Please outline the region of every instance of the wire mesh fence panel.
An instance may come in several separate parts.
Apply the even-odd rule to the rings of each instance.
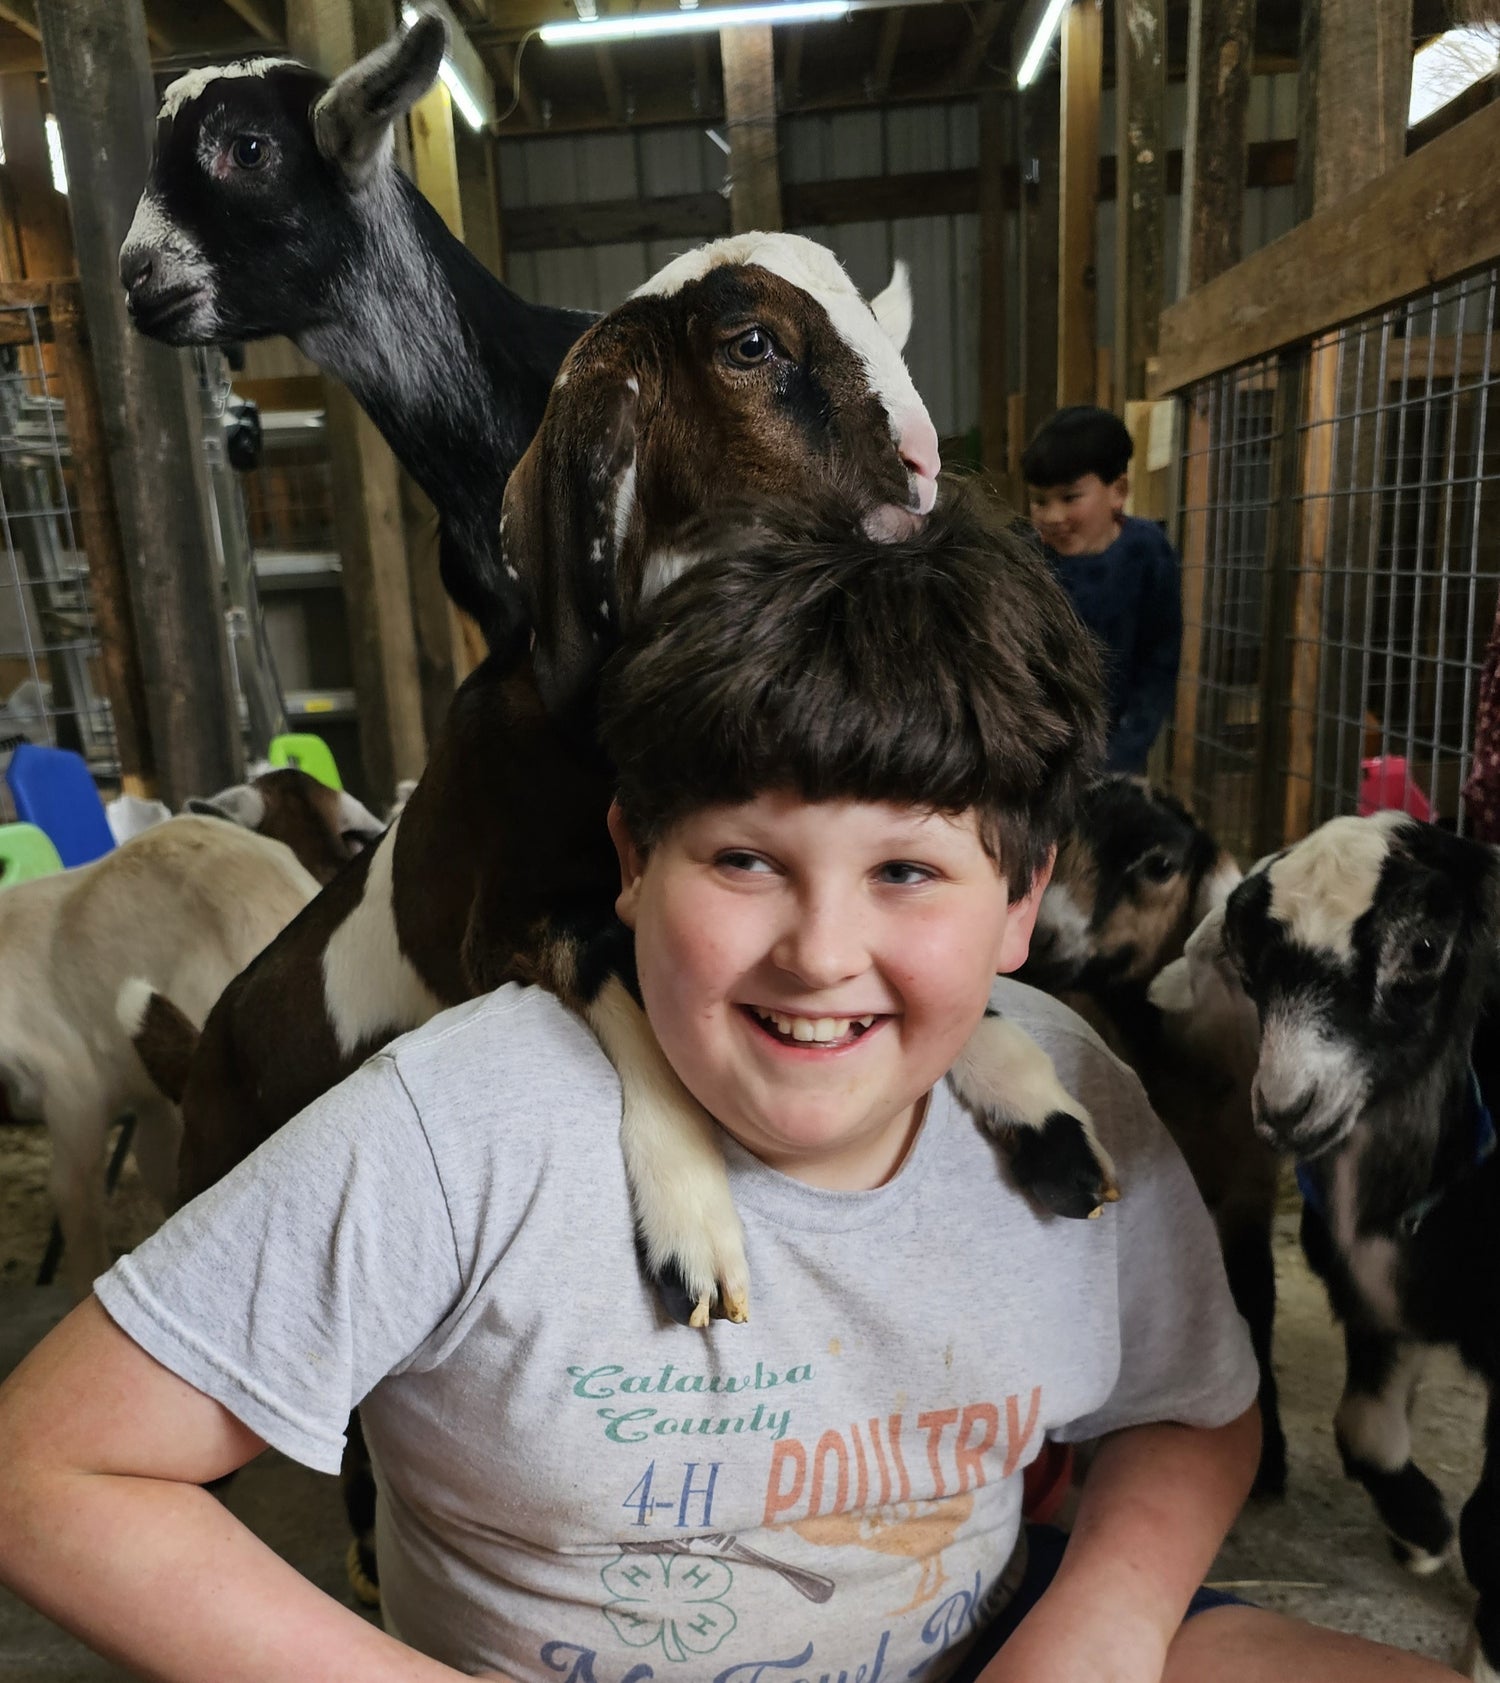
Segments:
[[[22,740],[69,748],[83,754],[97,776],[108,778],[117,774],[114,730],[99,668],[100,643],[90,597],[87,561],[78,534],[77,506],[64,407],[53,374],[52,348],[45,344],[37,305],[0,305],[0,454],[0,745],[7,749]]]
[[[1496,495],[1495,365],[1496,271],[1492,268],[1351,323],[1296,354],[1231,370],[1192,388],[1179,503],[1186,603],[1202,607],[1189,623],[1171,764],[1173,785],[1243,858],[1279,845],[1336,814],[1393,807],[1465,830],[1462,785],[1473,760],[1478,678],[1500,595],[1500,501]]]

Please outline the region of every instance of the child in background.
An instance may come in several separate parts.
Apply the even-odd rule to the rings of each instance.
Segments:
[[[1107,770],[1142,774],[1159,728],[1173,710],[1182,634],[1178,557],[1156,524],[1124,515],[1133,442],[1121,419],[1102,408],[1080,405],[1061,409],[1039,428],[1021,458],[1032,520],[1050,564],[1079,615],[1103,646],[1107,662]]]

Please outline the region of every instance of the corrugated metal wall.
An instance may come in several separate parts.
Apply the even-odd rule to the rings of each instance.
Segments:
[[[911,265],[916,310],[908,360],[940,435],[960,435],[978,424],[978,223],[971,214],[796,229],[832,247],[867,294],[885,285],[896,257]],[[701,126],[506,142],[499,147],[502,209],[714,191],[724,186],[727,159]],[[782,180],[794,183],[976,167],[978,112],[971,101],[786,118],[780,124]],[[524,296],[566,306],[607,310],[678,252],[685,242],[660,241],[511,254],[506,277]],[[1248,132],[1251,142],[1296,136],[1296,76],[1255,77]],[[1247,252],[1284,232],[1293,222],[1290,187],[1249,191],[1244,224]],[[1113,343],[1114,206],[1101,206],[1098,232],[1099,344]],[[1175,296],[1180,200],[1167,199],[1167,297]],[[1168,148],[1182,147],[1186,89],[1177,83],[1168,88]],[[1114,152],[1113,96],[1106,92],[1101,117],[1101,153]],[[1021,325],[1014,311],[1010,325],[1011,370],[1017,369]],[[1014,274],[1016,232],[1012,216],[1007,239]]]

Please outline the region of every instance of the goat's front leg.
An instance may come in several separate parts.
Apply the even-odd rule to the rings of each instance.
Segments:
[[[1500,1683],[1500,1396],[1492,1379],[1485,1425],[1485,1453],[1480,1481],[1463,1508],[1460,1520],[1460,1545],[1465,1572],[1478,1595],[1474,1623],[1459,1668],[1475,1683]]]
[[[1345,1472],[1365,1486],[1387,1531],[1397,1560],[1415,1574],[1426,1575],[1440,1568],[1454,1531],[1441,1494],[1411,1458],[1410,1412],[1426,1358],[1425,1347],[1367,1327],[1345,1325],[1347,1368],[1345,1389],[1335,1417],[1335,1435]]]
[[[716,1125],[688,1091],[664,1056],[643,1010],[619,976],[611,974],[584,1008],[584,1015],[620,1076],[622,1091],[621,1140],[648,1271],[670,1300],[673,1286],[682,1288],[691,1306],[689,1325],[705,1328],[715,1307],[733,1323],[749,1319],[749,1278],[743,1231],[732,1200]]]
[[[1019,1187],[1053,1214],[1074,1218],[1095,1217],[1105,1203],[1117,1200],[1119,1191],[1112,1162],[1096,1136],[1089,1113],[1063,1089],[1049,1056],[1023,1031],[990,1009],[965,1045],[949,1076],[956,1095],[1005,1146]]]

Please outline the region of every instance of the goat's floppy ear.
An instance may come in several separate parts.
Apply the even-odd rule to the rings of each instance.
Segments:
[[[192,814],[226,819],[250,830],[256,830],[265,818],[265,797],[248,783],[230,787],[210,797],[193,797],[186,802],[185,811]]]
[[[904,260],[897,260],[894,265],[891,281],[870,303],[871,309],[881,327],[898,351],[903,349],[910,333],[913,319],[913,308],[908,267]]]
[[[313,108],[313,128],[318,149],[329,162],[339,168],[352,186],[361,187],[373,176],[388,145],[393,123],[424,94],[436,78],[447,44],[447,25],[436,12],[423,12],[407,31],[382,44],[337,77]]]
[[[533,669],[549,717],[564,723],[592,705],[594,683],[621,630],[621,559],[634,518],[639,379],[623,374],[602,379],[594,372],[575,368],[554,389],[540,428],[506,486],[501,527],[502,560],[507,575],[525,594],[534,631]]]

